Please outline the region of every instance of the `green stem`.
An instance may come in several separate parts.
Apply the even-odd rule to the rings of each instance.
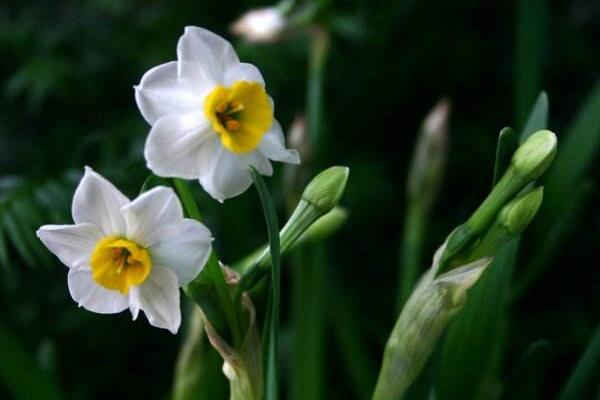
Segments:
[[[242,345],[243,335],[240,320],[237,313],[226,281],[214,251],[213,250],[205,267],[207,272],[211,277],[215,288],[218,299],[226,318],[233,342],[235,348],[238,349]],[[201,221],[201,214],[186,181],[179,179],[174,179],[174,185],[183,204],[186,214],[197,221]]]
[[[272,263],[271,275],[272,279],[268,313],[269,319],[267,322],[270,330],[264,332],[267,336],[265,349],[267,366],[266,371],[265,400],[278,400],[278,377],[279,341],[278,333],[279,325],[280,293],[280,282],[281,278],[280,273],[280,251],[279,228],[278,220],[274,204],[264,181],[259,173],[251,166],[250,173],[260,198],[267,226]]]
[[[416,282],[421,265],[423,241],[423,237],[426,223],[426,215],[419,203],[413,200],[409,200],[409,204],[406,211],[406,218],[404,226],[404,234],[401,246],[401,269],[399,275],[397,309],[399,312],[411,293]]]
[[[323,92],[324,90],[324,79],[330,43],[329,33],[325,28],[317,27],[315,29],[310,51],[309,57],[308,84],[307,88],[306,109],[309,137],[314,149],[316,150],[316,163],[318,167],[323,157],[323,141],[324,131],[323,122],[324,100]]]

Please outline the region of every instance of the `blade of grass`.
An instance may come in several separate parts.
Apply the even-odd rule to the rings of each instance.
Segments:
[[[0,379],[5,387],[13,394],[15,400],[61,400],[65,398],[57,382],[53,380],[50,376],[40,369],[32,356],[18,337],[11,333],[2,325],[0,325]]]
[[[599,325],[583,355],[581,357],[563,389],[558,400],[584,400],[591,390],[592,386],[591,384],[597,382],[597,378],[600,365],[600,325]]]
[[[494,338],[500,324],[506,313],[507,290],[515,263],[518,240],[514,240],[502,249],[477,283],[470,291],[468,301],[463,309],[451,323],[448,329],[442,350],[442,356],[438,374],[437,389],[438,399],[472,399],[476,397],[489,371],[493,357],[494,343]]]
[[[540,393],[545,375],[552,357],[552,350],[548,341],[542,339],[531,344],[521,357],[505,386],[501,400],[517,400],[522,399],[524,400],[541,398]]]
[[[546,206],[541,211],[545,210],[549,217],[562,212],[561,205],[565,200],[565,196],[581,178],[593,161],[600,146],[600,103],[600,79],[599,79],[586,103],[567,132],[566,136],[559,145],[559,151],[553,166],[547,175],[546,184],[545,202]]]
[[[307,247],[293,255],[294,264],[293,277],[293,302],[292,315],[296,323],[294,329],[293,379],[291,389],[291,399],[298,400],[320,399],[324,398],[324,385],[325,361],[324,357],[325,345],[325,324],[327,297],[324,289],[327,284],[324,271],[326,270],[326,249],[322,242]]]
[[[331,297],[332,301],[330,318],[334,323],[335,327],[336,341],[339,347],[341,355],[344,360],[344,366],[349,376],[349,382],[352,387],[356,398],[363,399],[367,399],[372,392],[376,379],[376,372],[377,368],[369,352],[363,335],[361,326],[350,300],[344,291],[338,279],[334,277],[330,280],[332,293]]]
[[[494,169],[493,182],[492,187],[496,184],[499,179],[504,173],[510,163],[512,155],[518,147],[518,143],[515,131],[509,127],[505,127],[500,132],[498,137]]]
[[[265,359],[266,365],[265,372],[265,400],[279,400],[278,366],[279,362],[279,321],[280,299],[280,282],[281,278],[279,229],[279,224],[274,204],[264,181],[256,169],[251,167],[250,172],[251,176],[260,198],[267,227],[271,257],[271,285],[270,296],[268,306],[267,320],[269,329],[264,331],[265,339],[263,345],[266,355]]]
[[[321,273],[327,256],[322,244],[317,243],[306,247],[295,253],[291,260],[293,273],[292,322],[294,329],[294,352],[292,374],[290,378],[290,399],[295,400],[319,400],[324,398],[324,348],[325,344],[323,328],[325,317],[325,309],[324,302],[327,282]],[[324,120],[325,112],[324,90],[330,46],[330,33],[326,27],[320,26],[312,30],[309,57],[306,96],[306,110],[308,134],[310,146],[313,151],[312,165],[304,164],[304,168],[315,170],[321,167],[329,146]]]
[[[577,224],[590,199],[593,192],[594,184],[590,181],[584,181],[573,191],[567,203],[563,207],[563,213],[558,215],[549,225],[545,225],[545,236],[542,241],[533,251],[534,257],[527,265],[527,267],[519,279],[512,285],[511,304],[515,304],[522,298],[549,266],[556,251],[557,244],[572,231]]]
[[[549,100],[546,92],[542,91],[539,95],[531,111],[520,136],[519,141],[522,143],[532,134],[539,130],[548,128]]]
[[[521,127],[528,115],[529,108],[541,88],[543,76],[548,28],[548,23],[550,16],[549,8],[547,0],[518,0],[516,14],[515,51],[515,81],[514,85],[515,91],[515,115],[517,126]]]
[[[549,262],[561,246],[557,246],[569,231],[568,227],[572,225],[573,220],[569,213],[575,211],[579,213],[583,210],[580,201],[585,198],[589,189],[581,181],[585,172],[592,163],[600,145],[600,86],[599,78],[586,102],[559,145],[557,157],[545,180],[544,203],[540,211],[538,227],[534,232],[534,236],[537,242],[531,253],[534,257],[515,287],[513,298],[515,302],[522,298],[529,289],[552,263]],[[548,227],[551,227],[549,235]]]

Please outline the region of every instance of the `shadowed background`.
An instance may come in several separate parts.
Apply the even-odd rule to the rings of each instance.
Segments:
[[[68,399],[168,398],[180,337],[149,326],[142,316],[133,324],[128,313],[103,317],[76,307],[67,290],[66,269],[35,239],[34,230],[44,223],[70,223],[70,199],[85,164],[91,166],[134,198],[148,173],[141,151],[149,128],[137,110],[132,87],[150,67],[175,59],[176,42],[185,25],[200,25],[232,40],[241,59],[260,67],[276,107],[276,116],[285,128],[305,107],[309,36],[302,32],[274,45],[250,45],[230,35],[228,25],[246,10],[266,4],[262,1],[65,1],[8,1],[0,5],[0,316],[0,354],[12,354],[0,362],[0,398],[18,398],[13,383],[37,365],[32,380],[59,387]],[[331,49],[325,74],[324,124],[326,135],[318,150],[324,165],[349,165],[352,173],[342,204],[351,212],[347,224],[327,242],[326,268],[330,269],[323,287],[320,381],[299,383],[318,386],[313,399],[360,398],[347,360],[349,348],[340,343],[335,320],[343,312],[351,311],[360,345],[368,356],[363,365],[378,367],[384,343],[395,319],[396,284],[405,200],[405,180],[417,133],[424,116],[440,97],[447,96],[452,102],[448,162],[439,197],[430,220],[423,259],[427,260],[453,227],[468,217],[490,189],[498,131],[506,125],[521,129],[540,90],[547,91],[550,101],[549,127],[559,135],[559,155],[564,135],[586,104],[600,116],[600,3],[589,0],[558,1],[528,0],[502,2],[405,0],[401,1],[332,0],[322,20],[331,27]],[[508,378],[524,351],[537,339],[546,339],[551,350],[539,397],[556,397],[600,322],[600,217],[597,186],[600,171],[597,156],[600,119],[585,120],[582,139],[571,155],[592,154],[577,179],[585,183],[585,194],[565,218],[572,224],[557,245],[543,274],[512,309],[499,377]],[[230,264],[267,240],[255,190],[220,205],[197,189],[205,221],[215,235],[218,254]],[[291,297],[311,299],[312,290],[292,294],[291,274],[284,262],[282,345],[284,385],[291,387],[294,321],[289,312]],[[536,255],[530,252],[552,228],[535,219],[522,244],[514,275],[517,279]],[[275,176],[268,180],[283,213],[282,166],[277,164]],[[581,398],[600,396],[597,372]],[[565,184],[557,197],[562,201],[574,197],[573,189]],[[345,311],[338,310],[338,292],[331,287],[342,288]],[[375,370],[365,372],[366,386],[374,384]]]

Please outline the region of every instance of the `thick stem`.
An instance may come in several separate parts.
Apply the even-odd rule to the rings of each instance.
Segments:
[[[421,206],[415,201],[410,201],[406,213],[406,218],[404,226],[404,234],[401,246],[401,267],[399,276],[397,310],[400,311],[415,286],[422,260],[423,237],[426,223],[426,216]]]

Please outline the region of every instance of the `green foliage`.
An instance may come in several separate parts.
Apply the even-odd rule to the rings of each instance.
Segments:
[[[263,332],[263,341],[265,372],[265,400],[277,400],[279,397],[279,380],[278,376],[279,362],[279,334],[281,283],[281,265],[280,254],[279,225],[275,207],[270,194],[263,179],[256,169],[251,168],[250,172],[255,186],[260,198],[267,227],[269,242],[269,248],[271,255],[271,285],[267,310]]]
[[[590,397],[591,389],[590,384],[598,381],[598,368],[600,365],[600,328],[599,326],[591,339],[587,348],[579,360],[563,389],[558,400],[582,400]]]
[[[501,400],[524,400],[542,398],[541,394],[545,376],[552,359],[552,349],[548,341],[542,339],[532,343],[522,355],[504,386],[504,390],[502,394]]]
[[[0,358],[0,380],[4,386],[10,390],[15,400],[61,400],[65,398],[56,381],[38,366],[35,360],[18,337],[13,334],[0,324],[0,352],[2,355]]]
[[[66,223],[71,219],[66,205],[70,203],[71,192],[73,187],[72,180],[68,177],[60,179],[50,179],[40,182],[31,182],[24,178],[7,176],[0,180],[0,264],[4,267],[11,267],[14,262],[13,258],[15,255],[25,261],[28,266],[36,268],[43,267],[47,268],[53,265],[54,260],[36,237],[35,232],[44,223],[61,222]]]

